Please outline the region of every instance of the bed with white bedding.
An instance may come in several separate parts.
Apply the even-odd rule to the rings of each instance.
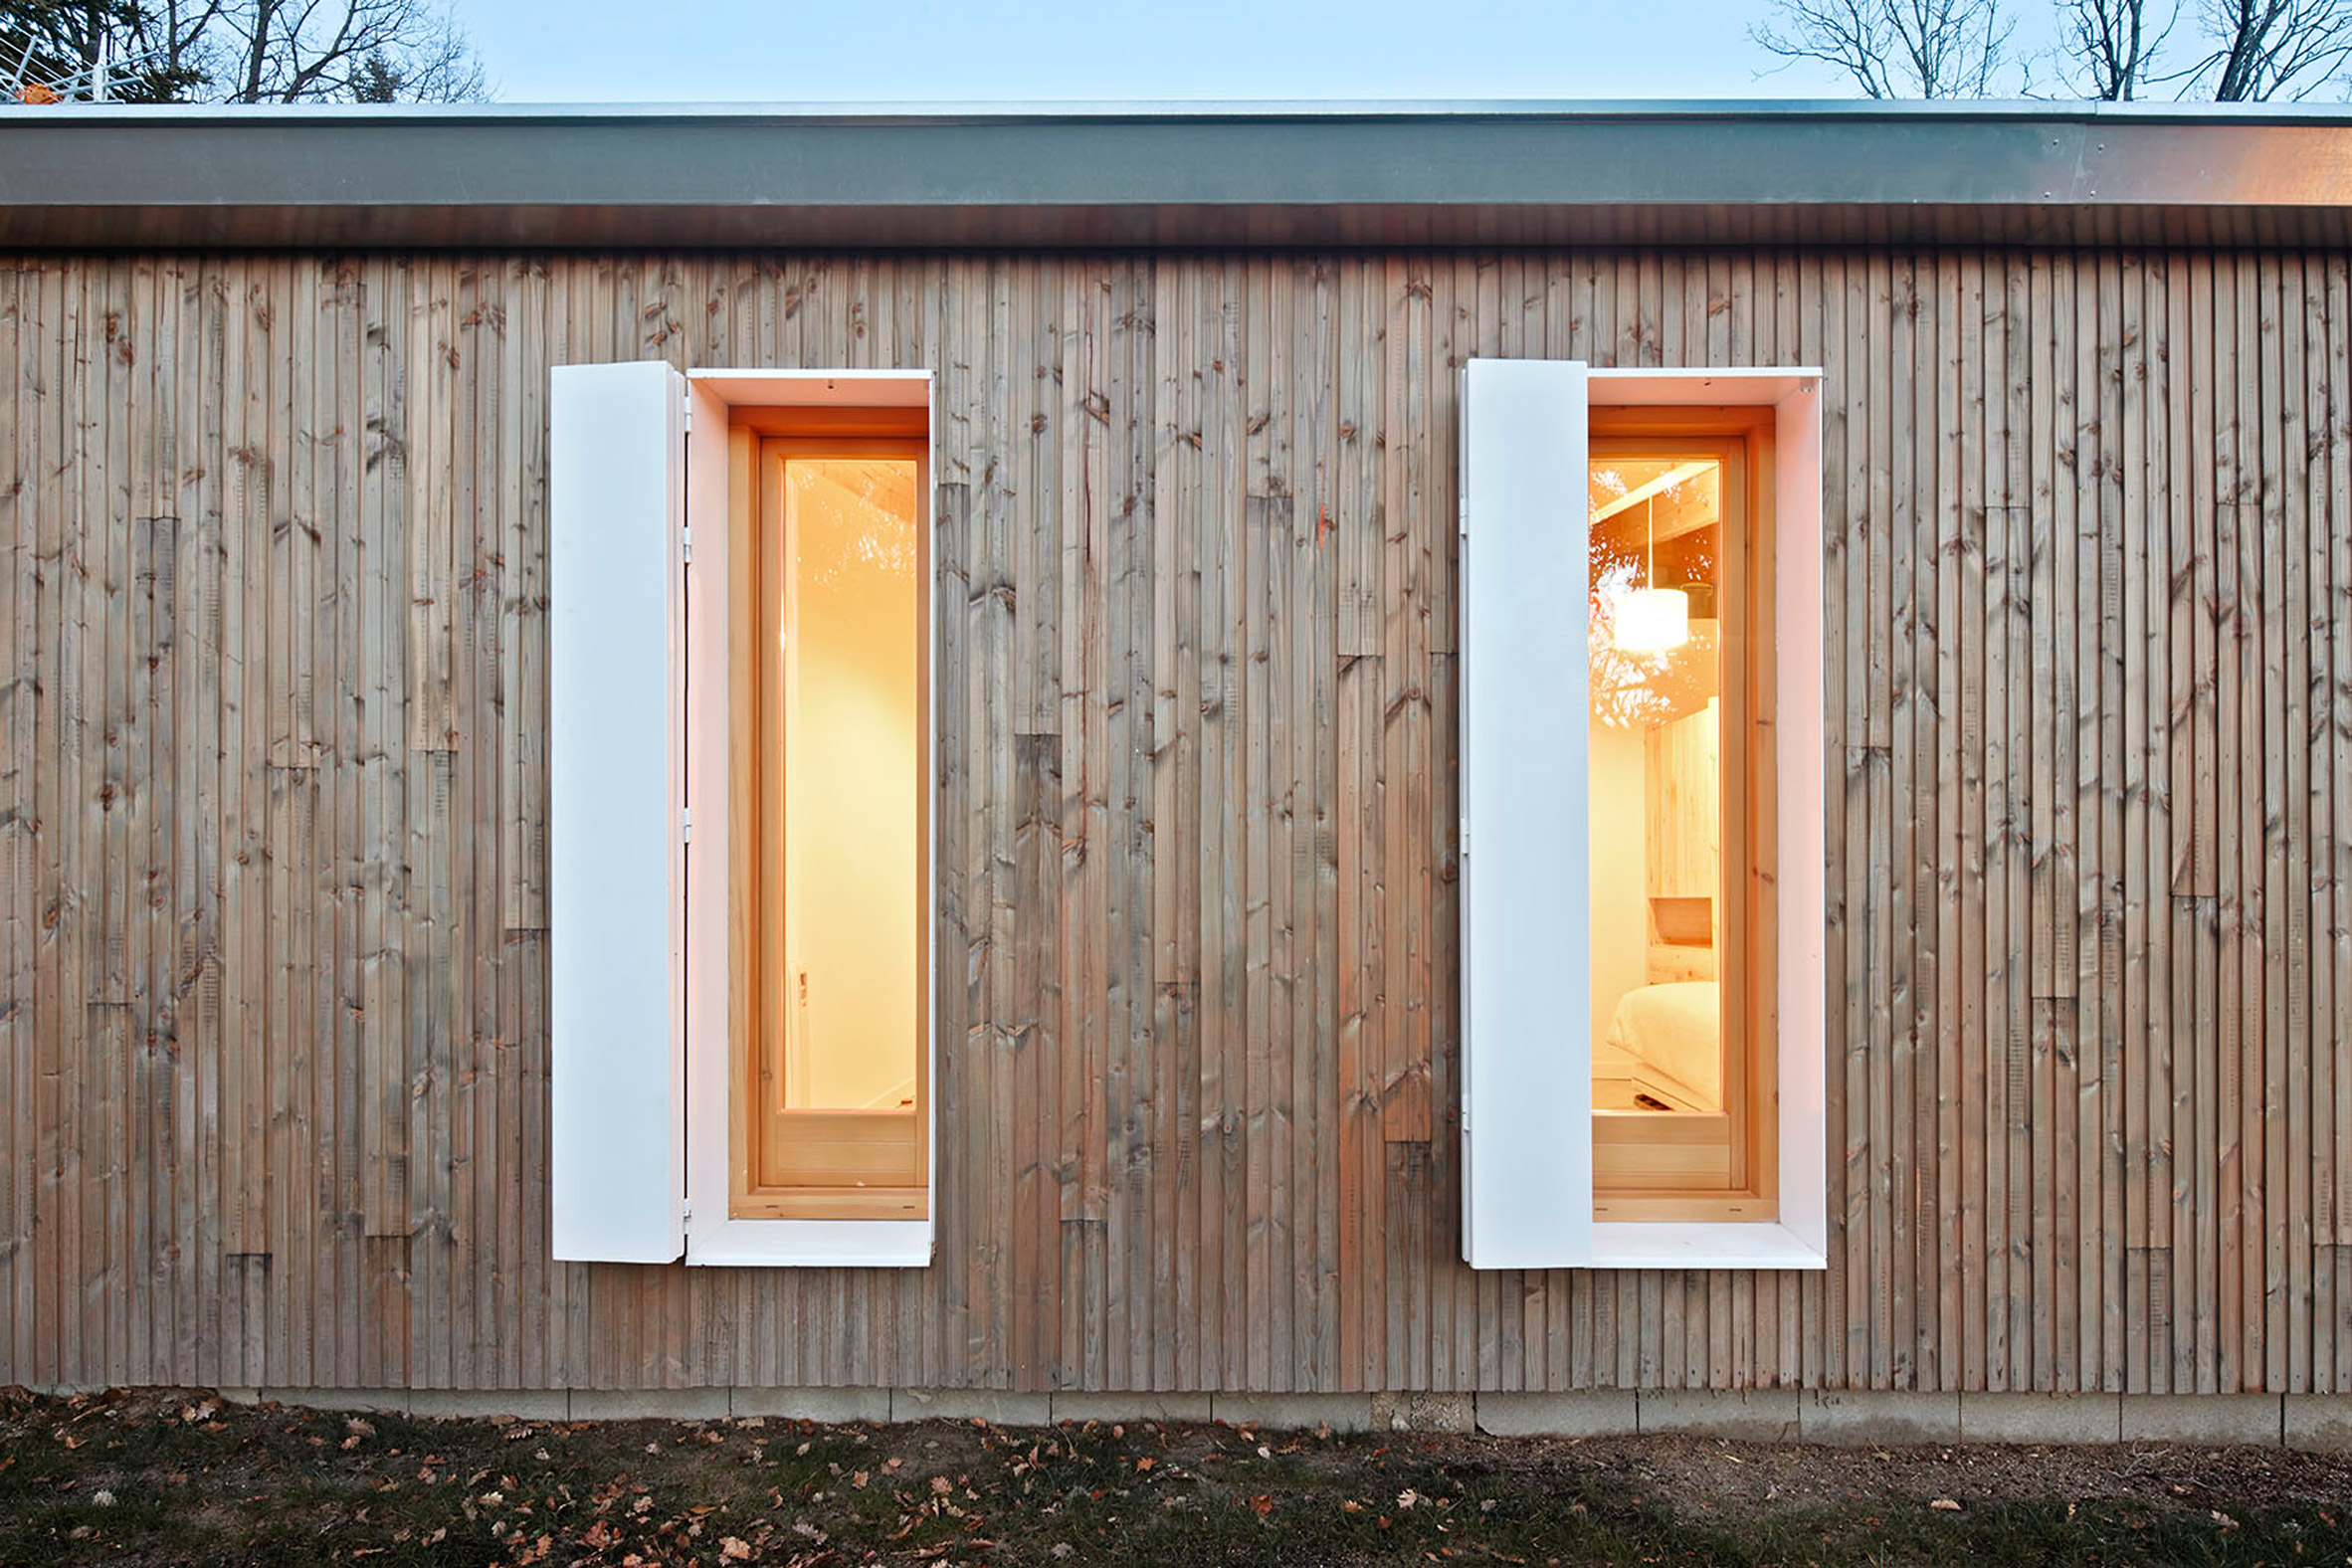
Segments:
[[[1605,1040],[1629,1061],[1629,1078],[1636,1092],[1649,1095],[1676,1109],[1711,1110],[1723,1109],[1721,1026],[1718,984],[1711,980],[1643,985],[1625,994],[1616,1006]]]

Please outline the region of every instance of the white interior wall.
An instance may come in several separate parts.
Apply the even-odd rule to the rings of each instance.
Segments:
[[[1622,1077],[1625,1058],[1603,1044],[1618,999],[1647,980],[1646,837],[1647,831],[1645,752],[1641,729],[1597,724],[1591,727],[1589,743],[1591,963],[1592,973],[1590,1024],[1596,1078]]]

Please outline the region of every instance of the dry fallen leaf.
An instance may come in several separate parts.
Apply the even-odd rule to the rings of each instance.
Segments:
[[[1961,1511],[1961,1505],[1957,1500],[1946,1497],[1940,1497],[1930,1501],[1929,1508],[1938,1511]]]
[[[748,1560],[752,1554],[749,1544],[738,1537],[726,1536],[720,1541],[720,1551],[723,1559],[733,1561]]]

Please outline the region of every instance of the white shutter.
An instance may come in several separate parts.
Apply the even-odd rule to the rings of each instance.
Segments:
[[[1593,1241],[1587,779],[1588,663],[1587,373],[1583,362],[1470,360],[1462,379],[1462,614],[1463,1111],[1465,1260],[1474,1268],[1565,1268],[1589,1263]]]
[[[553,1256],[559,1261],[674,1262],[684,1250],[684,1106],[679,847],[683,773],[677,712],[679,534],[683,505],[684,378],[665,363],[555,367],[551,385],[549,585],[550,665],[551,1175]]]

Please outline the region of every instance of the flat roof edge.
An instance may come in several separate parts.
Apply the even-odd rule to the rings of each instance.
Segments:
[[[824,101],[626,103],[568,102],[203,104],[78,103],[0,106],[0,130],[10,123],[233,124],[341,123],[377,126],[527,123],[918,124],[943,125],[1101,121],[1134,125],[1195,123],[1209,120],[1353,122],[1501,120],[1635,123],[1660,120],[1891,122],[2018,121],[2056,123],[2303,124],[2352,126],[2352,104],[2299,100],[2227,103],[2043,99],[1493,99],[1230,100]]]
[[[2186,244],[2342,244],[2352,203],[2352,107],[2224,115],[2059,111],[2016,105],[1776,105],[1766,110],[1649,104],[1602,107],[1448,105],[1360,113],[1326,106],[1212,106],[1171,114],[1081,108],[975,115],[742,109],[567,112],[474,107],[444,112],[87,110],[0,111],[0,244],[14,248],[355,245],[454,247],[813,245],[860,247],[1637,243],[1828,243],[1844,238],[2088,243],[2145,232]]]

